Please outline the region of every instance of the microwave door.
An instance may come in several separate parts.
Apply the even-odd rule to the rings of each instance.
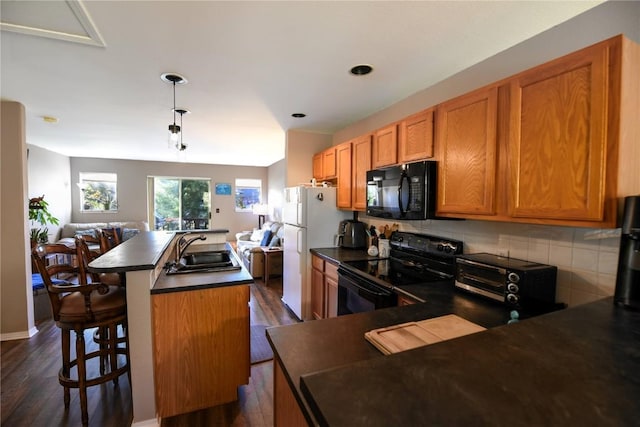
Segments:
[[[404,218],[407,214],[411,205],[411,185],[410,180],[407,174],[403,171],[400,177],[398,188],[398,205],[400,216],[400,218]]]

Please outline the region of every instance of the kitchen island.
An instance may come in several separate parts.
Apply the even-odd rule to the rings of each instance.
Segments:
[[[230,390],[228,383],[221,392],[216,383],[207,380],[216,368],[235,373],[224,378],[245,384],[249,374],[249,284],[254,281],[244,267],[229,271],[192,273],[167,276],[164,266],[175,259],[176,240],[182,234],[154,231],[142,233],[114,248],[89,264],[89,270],[99,273],[119,272],[126,274],[128,329],[134,424],[154,425],[159,416],[166,416],[217,404],[218,400],[229,400]],[[191,246],[188,252],[207,250],[229,250],[232,257],[238,257],[225,240],[227,230],[197,230],[207,238]],[[182,371],[180,353],[187,344],[192,351],[189,361],[190,373]],[[231,346],[235,355],[230,364],[226,355]],[[220,349],[216,344],[234,341],[233,345]],[[186,378],[192,382],[187,390],[181,382]],[[197,384],[203,385],[207,392],[203,394]],[[246,345],[234,345],[245,341]]]
[[[614,306],[612,298],[511,323],[509,310],[495,303],[451,289],[422,289],[425,303],[410,305],[268,329],[267,334],[274,351],[274,413],[276,426],[291,423],[328,426],[446,425],[635,425],[640,417],[640,354],[640,313]],[[443,316],[454,314],[488,329],[482,332],[386,356],[364,339],[364,333],[374,329]]]

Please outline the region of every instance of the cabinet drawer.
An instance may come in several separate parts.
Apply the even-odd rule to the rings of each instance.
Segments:
[[[319,257],[314,255],[313,257],[312,255],[312,266],[313,268],[321,271],[324,272],[324,261],[323,259]]]
[[[332,278],[337,281],[338,277],[338,272],[337,274],[338,266],[329,262],[325,262],[325,273],[326,277],[331,278]]]

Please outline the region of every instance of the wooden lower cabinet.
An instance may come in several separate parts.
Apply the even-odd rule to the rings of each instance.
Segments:
[[[316,256],[312,256],[312,269],[311,292],[311,305],[312,315],[315,320],[324,318],[324,260]]]
[[[273,410],[274,414],[274,427],[298,427],[307,426],[308,424],[296,399],[286,379],[279,359],[275,357],[273,363],[274,389],[273,396],[274,406]]]
[[[312,261],[311,306],[314,319],[337,317],[338,291],[338,274],[337,272],[338,266],[319,257],[313,254]]]
[[[325,278],[324,282],[325,298],[325,317],[330,318],[338,316],[338,274],[337,272],[338,266],[329,262],[325,261]]]
[[[153,338],[156,409],[159,417],[167,417],[210,407],[237,400],[237,387],[248,383],[250,374],[249,285],[230,286],[152,295]]]

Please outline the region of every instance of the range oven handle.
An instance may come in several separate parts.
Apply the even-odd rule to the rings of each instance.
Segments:
[[[411,204],[411,191],[408,192],[406,208],[402,206],[402,194],[403,184],[406,179],[407,185],[410,190],[410,182],[409,177],[404,169],[401,174],[399,183],[398,188],[398,206],[400,211],[401,217],[405,216]]]
[[[364,278],[360,277],[355,278],[353,274],[347,273],[346,274],[344,270],[340,271],[339,269],[338,273],[339,275],[338,286],[342,286],[346,288],[350,288],[359,291],[360,294],[364,293],[365,294],[376,296],[390,296],[393,292],[389,290],[384,289],[372,284],[370,285],[363,285],[362,282],[368,281]]]

